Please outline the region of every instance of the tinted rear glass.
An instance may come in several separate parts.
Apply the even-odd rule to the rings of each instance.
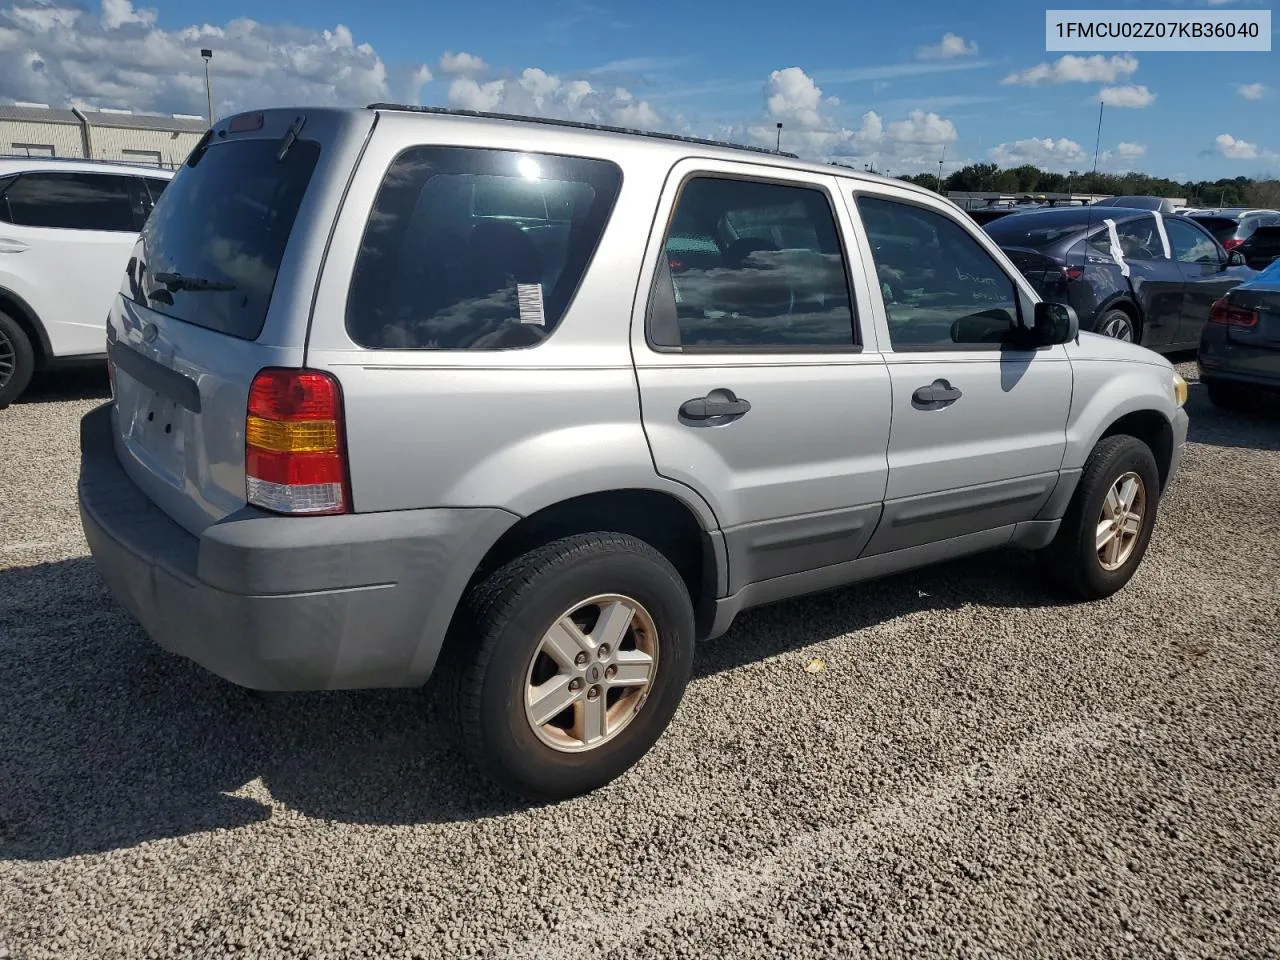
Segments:
[[[280,162],[276,159],[280,144],[274,140],[241,140],[211,145],[194,166],[183,166],[158,199],[143,231],[138,248],[137,283],[131,284],[134,298],[169,317],[251,341],[261,333],[283,254],[299,207],[319,158],[319,144],[299,139]]]
[[[1236,220],[1225,217],[1205,217],[1195,216],[1190,218],[1208,230],[1219,242],[1223,242],[1235,236],[1239,225]]]
[[[621,181],[620,169],[608,161],[474,148],[418,147],[403,152],[393,163],[380,187],[356,262],[347,305],[347,330],[354,341],[369,348],[428,349],[498,349],[533,346],[551,333],[560,322],[586,270],[610,214]]]
[[[1031,213],[1016,213],[985,224],[984,231],[1003,247],[1045,248],[1076,234],[1083,233],[1089,221],[1089,213],[1078,208]],[[1107,216],[1115,216],[1111,211],[1106,214],[1094,213],[1093,223],[1099,223]]]

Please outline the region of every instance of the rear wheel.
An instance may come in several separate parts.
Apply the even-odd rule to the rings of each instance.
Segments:
[[[1108,597],[1126,586],[1144,557],[1156,519],[1160,488],[1158,468],[1150,448],[1139,439],[1122,434],[1102,439],[1092,452],[1057,536],[1039,555],[1042,570],[1051,584],[1064,594],[1080,599],[1093,600]]]
[[[1099,318],[1095,328],[1101,335],[1124,341],[1138,343],[1138,329],[1135,321],[1126,311],[1119,309],[1112,309],[1107,311]]]
[[[6,407],[25,390],[34,371],[35,357],[30,341],[25,332],[10,316],[0,312],[0,409]]]
[[[685,584],[669,560],[645,542],[617,533],[592,533],[560,539],[517,558],[485,579],[465,600],[451,650],[456,719],[462,748],[488,777],[517,792],[537,799],[559,799],[585,793],[612,781],[640,760],[667,727],[682,697],[692,666],[694,625],[692,605]]]

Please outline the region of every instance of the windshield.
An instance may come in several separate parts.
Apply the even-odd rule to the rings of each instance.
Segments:
[[[129,292],[134,300],[176,319],[252,341],[261,333],[283,254],[300,204],[319,157],[319,144],[298,140],[281,161],[276,159],[280,144],[273,140],[243,140],[212,144],[194,166],[183,166],[156,203],[137,245]]]

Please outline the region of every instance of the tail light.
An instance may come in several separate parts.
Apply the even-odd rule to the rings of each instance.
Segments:
[[[1085,272],[1084,268],[1080,266],[1064,266],[1061,272],[1063,281],[1075,281],[1080,279],[1084,276]]]
[[[1223,242],[1224,249],[1228,252],[1240,246],[1245,242],[1241,239],[1235,238],[1231,238]]]
[[[1255,327],[1259,321],[1259,315],[1257,311],[1243,308],[1231,304],[1225,297],[1218,300],[1212,305],[1209,316],[1209,322],[1241,327]]]
[[[279,513],[314,515],[347,513],[350,509],[350,500],[341,393],[336,379],[323,372],[285,369],[264,369],[257,374],[250,388],[246,424],[246,448],[245,465],[248,503]]]

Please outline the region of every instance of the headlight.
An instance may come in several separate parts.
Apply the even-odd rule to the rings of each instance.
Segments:
[[[1181,408],[1186,402],[1188,395],[1188,386],[1186,381],[1176,371],[1173,375],[1173,394],[1176,405]]]

